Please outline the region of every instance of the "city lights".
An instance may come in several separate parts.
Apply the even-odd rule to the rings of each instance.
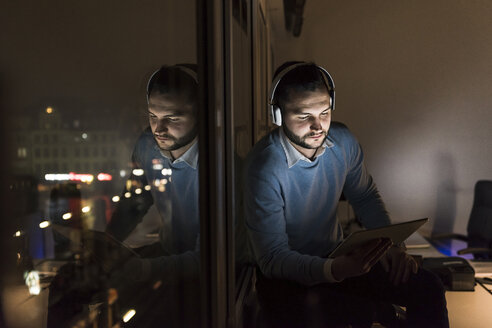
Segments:
[[[38,271],[32,270],[34,271],[25,272],[24,275],[25,283],[27,287],[28,285],[30,295],[39,295],[40,291],[41,291],[39,275]]]
[[[112,199],[113,203],[114,201],[115,203],[120,201],[120,197],[118,196],[113,196]]]
[[[111,305],[115,303],[117,301],[118,297],[118,291],[114,288],[109,288],[108,291],[108,304]]]
[[[72,213],[69,212],[64,214],[63,213],[62,217],[64,220],[68,220],[72,218]]]
[[[152,159],[152,166],[154,170],[161,170],[163,167],[161,160],[157,158],[153,158],[155,159]]]
[[[135,191],[136,194],[141,194],[142,193],[142,189],[141,188],[137,188]]]
[[[168,182],[167,179],[156,179],[155,181],[154,179],[154,184],[160,192],[164,192],[166,190],[165,186]]]
[[[53,112],[53,108],[51,107],[47,107],[46,110],[47,115],[48,114],[52,114]]]
[[[164,168],[164,170],[163,168],[161,172],[162,174],[163,175],[167,175],[171,176],[172,174],[172,169]]]
[[[88,138],[88,137],[87,133],[82,133],[82,137],[84,140]]]
[[[68,173],[61,173],[49,174],[45,174],[45,180],[48,181],[78,181],[88,183],[90,184],[93,181],[94,177],[92,174],[79,174],[72,172]]]
[[[120,170],[119,174],[120,172],[120,177],[122,177],[122,178],[126,176],[126,171],[124,170]]]
[[[149,185],[147,185],[143,188],[147,191],[150,191],[151,190],[151,186]]]
[[[112,176],[110,174],[104,173],[99,173],[97,177],[98,180],[101,181],[110,181],[112,180]]]
[[[20,237],[23,233],[19,230],[20,231],[16,231],[14,235],[14,237]]]
[[[91,208],[90,206],[86,206],[82,208],[82,212],[85,213],[86,213],[90,212]]]
[[[127,192],[124,194],[125,198],[130,198],[131,197],[131,193],[129,192]]]
[[[153,286],[153,289],[156,290],[162,285],[162,280],[159,280],[155,282]]]
[[[142,176],[144,174],[144,170],[142,169],[133,169],[132,173],[136,176]]]
[[[70,180],[70,175],[68,174],[45,174],[45,180],[50,181],[63,181]]]
[[[136,313],[137,312],[133,309],[131,309],[125,313],[123,317],[123,322],[127,323]]]
[[[44,221],[43,221],[39,223],[39,227],[43,229],[48,227],[49,225],[50,227],[50,222],[46,220]]]

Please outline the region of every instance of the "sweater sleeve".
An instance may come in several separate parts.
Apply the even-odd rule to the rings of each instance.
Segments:
[[[261,170],[253,171],[247,172],[245,196],[246,220],[247,228],[256,261],[263,274],[268,277],[295,281],[305,285],[313,285],[328,281],[324,274],[324,266],[326,259],[316,256],[305,255],[290,249],[284,213],[284,201],[282,197],[279,183],[274,176],[270,176]]]
[[[162,205],[163,198],[158,198],[154,199],[151,191],[143,188],[148,185],[152,185],[153,178],[151,174],[153,161],[156,157],[155,150],[155,144],[149,128],[142,134],[137,142],[132,155],[132,165],[133,171],[129,179],[112,217],[106,229],[106,231],[121,241],[125,239],[141,221],[153,203]],[[198,233],[194,241],[194,249],[192,243],[180,252],[172,249],[165,249],[166,255],[153,258],[141,258],[142,270],[140,279],[158,278],[168,282],[175,280],[190,279],[198,279],[199,275],[200,261],[200,249],[199,251],[200,238]],[[181,237],[170,227],[169,233],[177,240]],[[131,197],[127,198],[123,196],[127,192],[131,192]],[[135,174],[135,169],[141,170],[142,174]],[[171,210],[172,204],[166,204],[162,206],[168,206]],[[172,216],[170,213],[167,219],[172,220]],[[140,189],[139,193],[134,192],[138,188]]]
[[[348,162],[348,172],[343,191],[345,196],[352,206],[358,218],[360,218],[362,225],[366,228],[374,228],[384,226],[390,224],[390,219],[385,207],[384,203],[375,184],[364,163],[364,158],[362,150],[358,142],[347,130],[347,136],[345,138]]]
[[[154,278],[161,278],[165,279],[169,282],[173,281],[182,280],[186,281],[199,279],[200,267],[200,237],[198,236],[196,241],[196,245],[194,250],[187,251],[183,253],[164,256],[149,259],[150,263],[150,276]]]
[[[123,270],[123,276],[129,279],[140,282],[152,280],[153,281],[161,280],[164,284],[173,284],[178,282],[195,281],[199,280],[200,264],[199,237],[198,235],[195,249],[178,254],[164,255],[156,257],[133,258],[135,257],[128,258]]]
[[[145,174],[138,176],[132,173],[123,191],[117,206],[105,230],[112,235],[118,240],[122,241],[128,237],[133,230],[141,221],[153,203],[153,199],[150,191],[144,189],[142,188],[148,184]],[[132,155],[132,159],[133,169],[143,169],[144,167],[141,158],[139,143],[138,141]],[[142,192],[139,194],[135,193],[136,188],[141,188]],[[127,198],[124,194],[130,191],[131,197]]]

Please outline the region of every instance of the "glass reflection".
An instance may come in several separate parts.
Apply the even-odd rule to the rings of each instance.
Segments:
[[[5,272],[0,289],[0,326],[19,327],[126,326],[153,327],[160,322],[176,326],[200,320],[198,273],[199,264],[198,168],[194,165],[192,175],[186,166],[197,161],[193,156],[187,157],[187,151],[192,153],[197,142],[193,128],[188,133],[166,132],[168,122],[183,128],[183,119],[167,116],[154,135],[151,128],[142,132],[149,123],[147,98],[167,93],[166,87],[174,88],[174,95],[189,97],[195,111],[197,78],[191,78],[192,91],[179,85],[182,72],[188,81],[196,66],[185,65],[175,73],[173,63],[196,62],[195,1],[149,0],[144,7],[138,2],[123,4],[116,11],[113,3],[85,3],[76,5],[52,0],[41,3],[30,0],[22,4],[5,4],[0,27],[10,33],[1,40],[9,45],[2,54],[2,81],[8,86],[0,101],[8,110],[6,116],[10,149],[7,154],[11,215],[2,220],[3,229],[8,232]],[[160,92],[146,94],[145,87],[153,70],[165,63],[170,63],[169,84],[155,84]],[[150,131],[147,141],[157,146],[145,148],[138,161],[132,159],[132,148],[137,153],[143,149],[134,146],[140,135],[145,136]],[[172,148],[175,141],[182,147]],[[23,28],[15,28],[21,20]],[[149,92],[155,88],[149,84]],[[187,118],[193,120],[193,112]]]
[[[199,268],[200,264],[199,241],[198,192],[198,154],[196,117],[197,105],[197,79],[195,65],[183,65],[164,66],[153,74],[149,81],[147,91],[149,126],[139,137],[132,155],[132,174],[126,184],[123,194],[107,227],[106,231],[121,242],[127,238],[151,207],[155,207],[161,219],[158,240],[153,243],[133,249],[139,256],[132,256],[113,277],[121,296],[120,306],[127,304],[126,294],[134,307],[134,312],[128,312],[125,316],[143,320],[140,313],[145,313],[147,321],[149,317],[169,321],[181,308],[187,308],[188,315],[176,319],[180,324],[189,323],[199,324]],[[192,292],[193,298],[186,298],[185,304],[180,304],[177,296],[185,290]],[[154,298],[152,307],[146,308],[149,297]],[[138,295],[142,297],[139,304],[135,304]],[[136,236],[132,236],[133,243],[137,243]]]

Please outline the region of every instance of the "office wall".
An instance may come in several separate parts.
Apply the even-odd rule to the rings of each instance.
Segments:
[[[302,59],[315,61],[329,70],[336,81],[337,103],[334,119],[345,122],[359,139],[366,154],[366,162],[378,185],[393,218],[398,221],[429,216],[433,222],[426,227],[439,231],[465,232],[473,198],[474,183],[480,179],[492,179],[492,19],[492,2],[483,0],[465,1],[454,0],[372,1],[332,1],[310,0],[305,7],[303,32],[298,40],[277,29],[273,36],[275,40],[275,66],[286,60]]]

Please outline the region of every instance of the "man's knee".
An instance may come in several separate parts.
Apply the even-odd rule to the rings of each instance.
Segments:
[[[444,287],[440,279],[433,273],[425,269],[421,268],[412,278],[409,288],[413,294],[407,308],[409,326],[422,327],[449,327],[449,326]]]
[[[442,282],[437,275],[428,270],[420,267],[418,271],[415,275],[414,282],[417,286],[411,286],[419,291],[425,293],[426,297],[440,298],[444,298],[445,293],[445,289]]]

